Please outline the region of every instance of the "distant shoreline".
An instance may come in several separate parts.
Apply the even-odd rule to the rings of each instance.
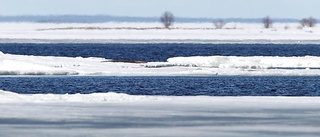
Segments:
[[[121,16],[99,15],[22,15],[20,16],[0,16],[0,22],[26,22],[47,23],[94,23],[115,22],[159,22],[160,14],[159,17],[137,17]],[[251,23],[260,23],[262,18],[236,18],[238,17],[232,18],[204,18],[198,17],[200,18],[180,17],[176,17],[174,22],[185,23],[206,23],[210,22],[210,23],[216,20],[223,20],[226,22],[230,22]],[[300,19],[284,18],[273,18],[273,21],[279,23],[292,23],[299,22]]]

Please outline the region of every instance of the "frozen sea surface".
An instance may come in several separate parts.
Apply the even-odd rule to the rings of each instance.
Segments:
[[[208,97],[201,96],[197,97],[176,97],[154,96],[132,96],[121,94],[109,93],[97,95],[43,95],[39,94],[35,95],[21,95],[8,92],[0,91],[0,105],[0,136],[9,137],[54,137],[58,136],[71,137],[81,136],[90,137],[108,136],[113,137],[121,136],[166,137],[186,136],[191,137],[210,137],[214,136],[225,137],[254,137],[258,136],[265,137],[317,137],[320,133],[320,105],[319,98],[301,97]]]
[[[307,28],[300,28],[298,23],[274,23],[272,29],[264,29],[262,23],[229,23],[222,29],[216,29],[212,23],[175,23],[172,29],[162,29],[162,24],[158,22],[152,23],[131,23],[119,22],[97,23],[14,23],[0,23],[0,43],[111,43],[164,43],[162,42],[171,43],[305,43],[309,44],[314,43],[319,44],[320,42],[319,38],[320,32],[319,27]]]

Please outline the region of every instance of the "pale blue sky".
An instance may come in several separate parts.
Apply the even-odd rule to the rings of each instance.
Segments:
[[[88,15],[105,15],[126,16],[155,17],[159,16],[165,11],[172,11],[176,16],[185,17],[197,17],[220,18],[234,17],[251,18],[259,18],[268,15],[277,18],[300,18],[312,16],[316,18],[320,18],[320,0],[0,0],[0,15],[63,15],[67,14]]]

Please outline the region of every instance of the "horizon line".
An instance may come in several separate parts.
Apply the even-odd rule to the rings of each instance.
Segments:
[[[64,16],[70,16],[87,17],[97,17],[101,16],[110,17],[130,18],[160,18],[161,15],[157,16],[129,16],[123,15],[119,16],[117,15],[99,14],[94,15],[78,14],[58,14],[38,15],[27,14],[23,15],[1,15],[0,13],[0,17],[43,17]],[[267,15],[266,16],[258,17],[191,17],[179,16],[175,16],[175,18],[186,19],[261,19],[268,16],[273,19],[279,19],[296,20],[300,20],[299,18],[295,18],[281,17],[276,17],[272,18],[274,17]],[[306,18],[313,17],[311,16],[306,16]]]

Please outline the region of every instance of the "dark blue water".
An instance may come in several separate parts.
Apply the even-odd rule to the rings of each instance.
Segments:
[[[66,77],[0,77],[0,85],[1,89],[25,94],[46,93],[61,94],[70,93],[68,94],[81,93],[86,94],[90,93],[113,92],[124,93],[134,95],[152,95],[185,96],[198,95],[221,96],[320,96],[320,77],[297,77],[265,76],[261,77],[255,76],[230,76],[200,77],[113,77],[99,76],[91,77],[87,76],[83,77],[77,76],[68,76]]]
[[[53,56],[84,57],[101,57],[109,59],[141,60],[142,61],[166,61],[169,57],[186,56],[212,56],[216,55],[227,56],[308,56],[320,56],[320,45],[302,45],[296,44],[292,45],[288,44],[0,44],[0,51],[5,53],[27,55]]]
[[[104,76],[94,77],[72,77],[68,76],[60,77],[8,77],[4,76],[0,78],[0,89],[21,93],[42,93],[65,94],[81,93],[86,94],[100,92],[118,92],[136,95],[174,95],[183,96],[198,95],[221,96],[320,96],[320,77],[311,77],[265,76],[261,77],[235,76],[193,77],[108,77]],[[320,45],[309,45],[269,44],[0,44],[0,51],[7,53],[14,54],[43,56],[92,57],[101,57],[109,59],[119,59],[149,61],[166,61],[169,57],[186,56],[213,56],[215,55],[228,56],[320,56]]]

